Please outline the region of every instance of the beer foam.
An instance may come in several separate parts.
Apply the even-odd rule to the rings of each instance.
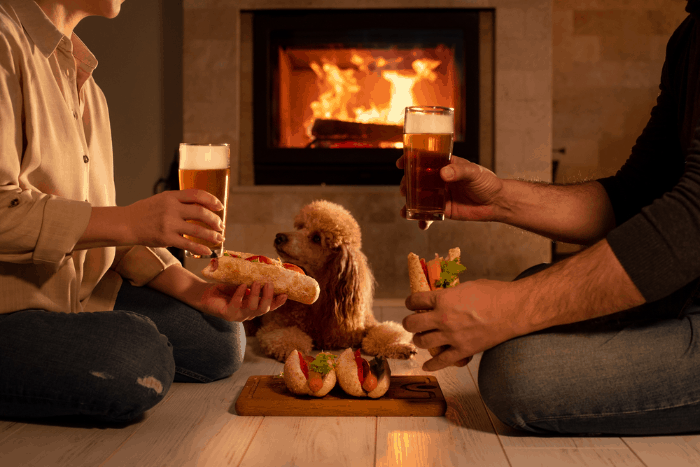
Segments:
[[[199,145],[181,144],[180,149],[179,168],[188,170],[199,169],[224,169],[229,167],[229,145]]]
[[[452,115],[424,113],[410,113],[405,116],[404,133],[411,134],[444,134],[453,133],[454,128]]]

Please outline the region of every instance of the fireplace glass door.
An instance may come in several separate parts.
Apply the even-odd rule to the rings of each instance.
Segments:
[[[478,162],[479,100],[479,10],[430,9],[426,10],[315,10],[255,11],[253,18],[253,63],[254,167],[256,184],[398,185],[402,174],[394,165],[402,150],[402,127],[405,107],[415,105],[435,105],[455,108],[455,153]]]

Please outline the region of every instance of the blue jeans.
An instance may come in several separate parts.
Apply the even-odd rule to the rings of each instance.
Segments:
[[[573,324],[554,327],[507,341],[485,352],[482,357],[478,377],[480,390],[489,409],[504,423],[515,428],[545,434],[564,434],[655,435],[700,432],[700,302],[692,284],[665,299],[612,315]],[[521,277],[537,271],[542,267],[525,272]]]
[[[232,323],[206,315],[173,298],[147,287],[133,287],[125,281],[119,292],[114,311],[75,314],[28,310],[0,315],[0,418],[24,419],[69,415],[84,415],[107,421],[131,421],[162,400],[174,381],[209,382],[229,376],[239,368],[243,360],[246,340],[241,323]]]

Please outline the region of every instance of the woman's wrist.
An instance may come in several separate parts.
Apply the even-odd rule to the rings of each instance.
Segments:
[[[176,264],[165,269],[147,284],[150,287],[166,294],[198,309],[198,303],[209,283],[205,281],[180,265]]]
[[[91,211],[90,219],[86,228],[81,237],[75,245],[75,250],[112,246],[116,246],[131,245],[135,243],[130,237],[130,230],[127,224],[128,214],[125,207],[109,206],[107,207],[93,207]]]

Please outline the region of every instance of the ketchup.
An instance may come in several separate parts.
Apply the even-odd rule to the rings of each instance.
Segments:
[[[369,371],[369,366],[365,360],[361,357],[360,352],[360,348],[354,352],[356,366],[357,364],[358,377],[361,385],[363,383],[366,376]]]
[[[300,366],[303,373],[307,380],[308,380],[309,374],[309,370],[307,361],[306,361],[303,356],[299,351],[298,354],[300,362]]]

